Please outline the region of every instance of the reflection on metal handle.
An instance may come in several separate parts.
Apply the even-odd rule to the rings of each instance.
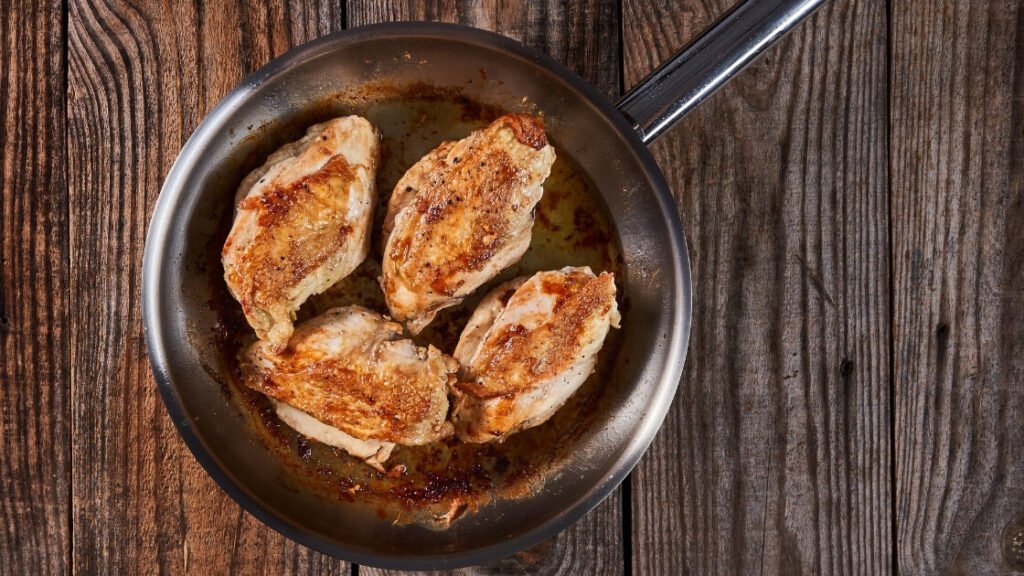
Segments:
[[[620,100],[617,106],[628,118],[645,143],[650,143],[724,85],[736,74],[828,0],[743,0],[716,22],[705,32],[642,81]]]

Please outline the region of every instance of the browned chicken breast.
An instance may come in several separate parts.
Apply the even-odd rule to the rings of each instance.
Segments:
[[[226,283],[232,294],[241,304],[247,320],[261,340],[267,340],[277,348],[284,347],[291,335],[296,311],[309,296],[322,292],[356,268],[366,257],[369,247],[369,233],[376,193],[375,179],[378,162],[379,137],[375,128],[363,118],[351,116],[336,119],[311,127],[301,140],[284,146],[269,157],[265,164],[248,175],[240,186],[238,207],[233,225],[222,251]]]
[[[243,352],[242,363],[243,382],[248,386],[294,409],[277,410],[284,421],[310,437],[344,448],[354,455],[378,463],[387,458],[393,445],[422,445],[450,436],[454,428],[446,419],[449,406],[447,393],[455,378],[458,363],[433,347],[420,347],[410,340],[402,338],[402,326],[358,305],[332,309],[296,327],[287,349],[279,353],[270,342],[256,342]]]
[[[386,472],[384,465],[389,458],[396,445],[396,443],[376,440],[361,440],[345,433],[339,429],[326,424],[290,405],[271,399],[276,414],[283,422],[304,436],[315,441],[340,448],[360,459],[381,472]]]
[[[598,354],[610,327],[618,327],[619,315],[615,298],[616,292],[613,274],[605,273],[595,276],[589,268],[568,267],[558,271],[540,272],[529,278],[520,278],[501,285],[483,299],[464,329],[454,355],[462,367],[458,384],[453,419],[457,437],[466,442],[500,441],[509,435],[538,425],[549,419],[594,371]]]
[[[406,322],[411,333],[417,334],[431,321],[438,310],[457,304],[466,296],[519,259],[529,246],[534,219],[533,210],[543,193],[542,186],[555,160],[555,152],[548,143],[541,118],[522,114],[509,114],[460,141],[443,143],[413,166],[397,184],[389,203],[384,225],[385,244],[381,283],[391,315],[397,320]]]

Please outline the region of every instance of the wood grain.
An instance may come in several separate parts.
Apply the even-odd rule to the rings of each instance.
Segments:
[[[0,206],[0,395],[0,574],[61,574],[68,571],[71,541],[69,531],[70,491],[68,337],[68,265],[67,196],[64,172],[64,87],[63,16],[60,3],[8,2],[0,10],[0,179],[3,188]]]
[[[1011,1],[872,2],[837,0],[654,147],[676,196],[690,239],[695,291],[692,344],[684,380],[667,423],[628,485],[568,531],[532,550],[460,574],[533,573],[887,573],[1011,574],[1024,572],[1024,551],[1012,549],[1013,537],[1024,538],[1024,93],[1024,4]],[[139,280],[145,228],[163,177],[193,127],[245,74],[298,43],[344,27],[390,20],[443,20],[492,29],[548,52],[613,97],[683,45],[734,0],[628,0],[618,1],[278,0],[164,2],[15,0],[0,8],[0,176],[0,455],[0,574],[125,573],[350,573],[350,566],[291,543],[246,514],[213,484],[178,438],[155,391],[141,334]]]
[[[618,96],[621,89],[619,58],[619,15],[617,2],[609,0],[556,1],[501,0],[484,2],[468,0],[393,1],[383,0],[349,0],[346,13],[348,27],[391,21],[435,21],[459,23],[500,33],[541,51],[566,65],[603,93],[614,99]]]
[[[74,572],[84,574],[194,573],[198,574],[297,573],[348,574],[348,564],[321,556],[282,537],[241,510],[200,468],[175,432],[152,381],[140,324],[140,269],[145,233],[157,193],[174,157],[197,123],[244,75],[293,45],[342,27],[342,13],[336,2],[266,0],[174,3],[73,0],[69,7],[68,137],[70,214],[71,316],[74,337],[71,349],[73,412],[73,490]]]
[[[632,569],[636,574],[750,574],[885,573],[891,569],[890,502],[890,325],[886,97],[886,11],[883,3],[836,0],[821,11],[658,143],[653,150],[675,193],[690,242],[694,284],[693,332],[684,377],[670,416],[632,478]],[[665,2],[624,1],[622,21],[626,85],[634,83],[733,4],[732,0]]]
[[[895,467],[899,565],[905,573],[1005,574],[1024,571],[1024,545],[1012,556],[1009,540],[1017,534],[1024,540],[1024,6],[1019,2],[894,3],[892,17],[892,201],[894,264]]]
[[[353,0],[348,3],[346,13],[349,27],[379,22],[402,20],[423,20],[455,22],[495,31],[543,51],[566,64],[613,99],[620,90],[618,19],[617,3],[604,0],[587,0],[583,2],[528,2],[524,0],[479,3],[468,1],[393,2],[382,0]],[[624,572],[621,502],[621,491],[617,491],[582,520],[550,541],[487,566],[455,571],[456,574],[618,574]],[[391,574],[395,572],[362,567],[360,574]]]

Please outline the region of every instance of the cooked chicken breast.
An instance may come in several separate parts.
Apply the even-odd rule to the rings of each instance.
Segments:
[[[538,425],[549,419],[569,398],[595,369],[598,355],[610,327],[618,327],[619,319],[613,274],[604,272],[596,277],[589,268],[568,267],[558,271],[540,272],[529,278],[520,278],[501,285],[483,299],[464,329],[454,355],[462,365],[452,420],[459,440],[478,443],[500,441],[509,435]]]
[[[296,327],[287,349],[279,353],[270,342],[258,341],[242,353],[242,376],[246,385],[296,409],[298,414],[285,411],[281,418],[306,435],[340,447],[361,458],[382,462],[390,452],[389,444],[422,445],[450,436],[454,429],[446,419],[449,407],[447,392],[455,379],[458,363],[433,347],[420,347],[410,340],[402,338],[402,327],[358,305],[332,309]],[[313,426],[301,417],[308,415],[311,419],[364,443],[354,444],[326,429]]]
[[[535,206],[542,196],[542,184],[549,174],[556,154],[548,143],[541,118],[522,114],[509,114],[460,141],[443,143],[413,166],[398,182],[389,203],[384,223],[385,244],[381,283],[391,315],[397,320],[406,322],[411,333],[417,334],[432,320],[438,310],[457,304],[467,295],[519,260],[530,244]]]
[[[295,313],[308,297],[323,291],[353,271],[365,258],[369,249],[369,233],[376,194],[375,179],[379,154],[379,137],[375,128],[362,117],[349,116],[314,125],[301,140],[286,145],[270,156],[265,164],[248,175],[241,184],[235,220],[222,251],[226,283],[233,296],[239,301],[249,323],[261,340],[266,340],[279,349],[286,345],[292,333]]]
[[[278,417],[286,424],[307,438],[342,449],[380,471],[385,472],[384,465],[397,445],[395,443],[376,440],[360,440],[322,422],[290,405],[271,399],[272,404]]]

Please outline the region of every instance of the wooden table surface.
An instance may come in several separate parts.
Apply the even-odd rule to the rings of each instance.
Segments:
[[[908,573],[1008,574],[1024,572],[1024,3],[1016,0],[835,0],[653,148],[675,195],[690,243],[694,283],[693,335],[686,370],[670,415],[651,448],[627,482],[586,518],[547,543],[494,564],[457,573],[682,574]],[[728,8],[734,0],[510,1],[234,0],[5,2],[0,15],[0,171],[3,180],[0,340],[0,574],[298,573],[385,574],[319,555],[280,536],[240,509],[203,472],[176,433],[154,386],[144,345],[140,315],[140,265],[146,229],[163,177],[194,126],[243,76],[295,45],[343,28],[390,20],[445,20],[500,31],[561,60],[614,99]]]

